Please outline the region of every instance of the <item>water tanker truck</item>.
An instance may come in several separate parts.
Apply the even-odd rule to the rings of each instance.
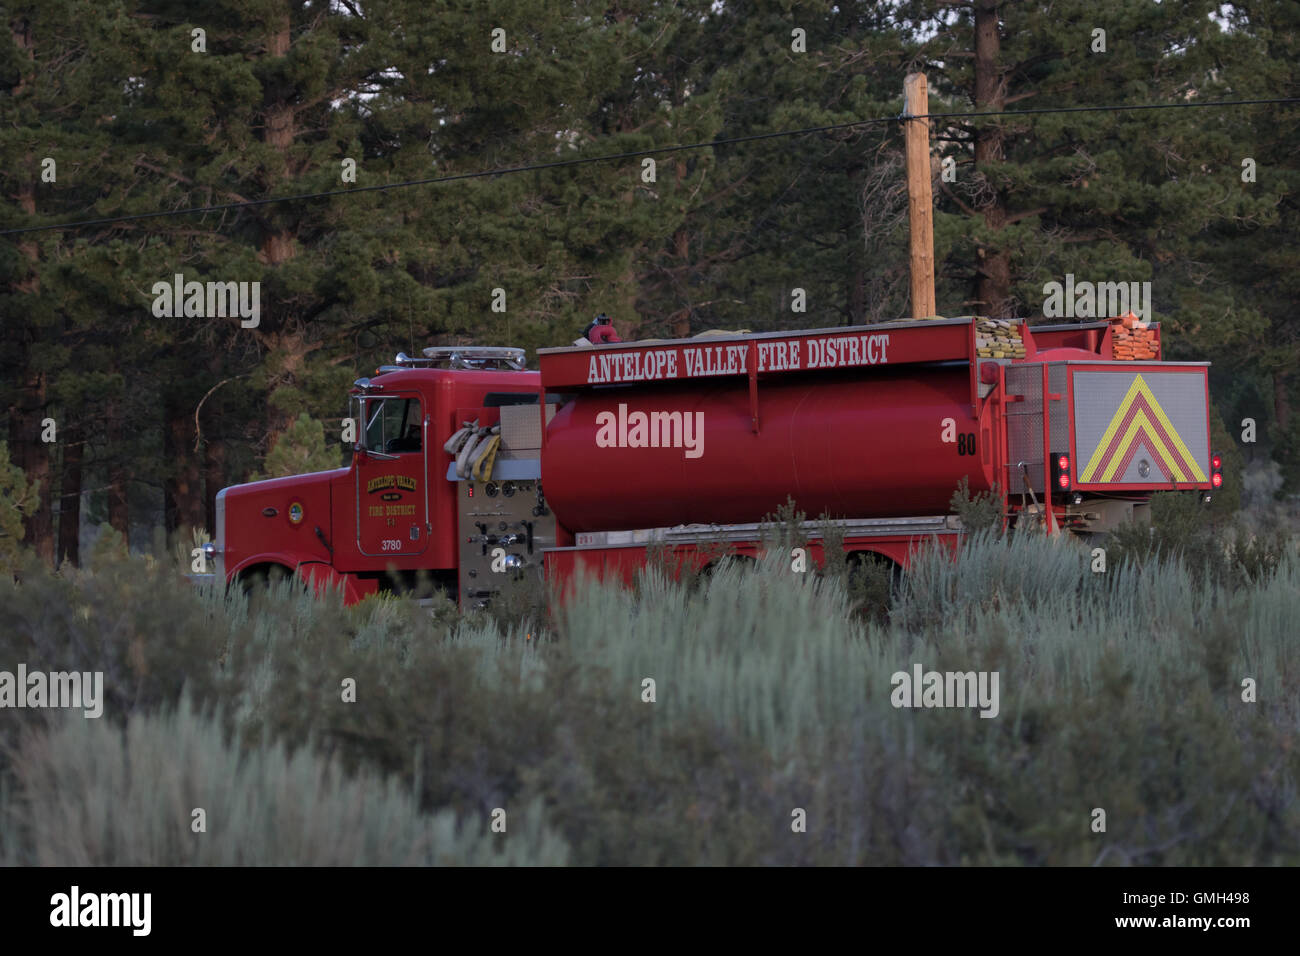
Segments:
[[[218,493],[216,539],[208,548],[221,578],[233,584],[280,570],[322,587],[341,587],[348,603],[384,588],[404,589],[429,580],[467,606],[484,606],[509,573],[540,573],[564,583],[582,572],[628,579],[657,546],[699,565],[715,556],[718,542],[737,555],[754,556],[762,547],[762,522],[790,499],[808,516],[829,516],[841,523],[845,551],[905,568],[921,546],[956,546],[963,529],[949,502],[963,478],[972,493],[995,492],[1008,524],[1083,535],[1099,534],[1143,514],[1154,491],[1183,490],[1210,496],[1223,481],[1209,437],[1207,363],[1161,362],[1158,325],[1146,329],[1143,350],[1126,345],[1123,320],[1031,326],[1021,321],[963,317],[791,332],[710,334],[702,337],[540,349],[535,372],[518,348],[434,347],[415,359],[404,355],[353,385],[351,415],[358,429],[350,464],[333,471],[236,485]],[[809,553],[820,561],[820,523],[808,522]]]

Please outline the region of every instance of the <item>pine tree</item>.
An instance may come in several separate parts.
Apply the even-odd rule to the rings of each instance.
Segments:
[[[1283,494],[1300,491],[1300,345],[1300,322],[1294,307],[1300,296],[1300,110],[1295,103],[1237,109],[1219,119],[1212,160],[1223,191],[1252,197],[1266,208],[1264,214],[1243,220],[1217,221],[1195,237],[1188,256],[1197,267],[1179,287],[1180,320],[1190,345],[1188,353],[1214,358],[1217,393],[1231,397],[1228,431],[1239,441],[1242,419],[1255,418],[1260,444],[1247,450],[1268,450],[1283,467]],[[1224,54],[1213,66],[1234,99],[1275,98],[1300,88],[1300,8],[1284,0],[1272,0],[1243,7],[1225,7]]]
[[[254,477],[261,478],[273,478],[328,470],[339,467],[340,458],[336,447],[332,452],[326,446],[323,424],[304,413],[300,413],[288,429],[280,434],[265,460],[264,470]]]
[[[20,545],[25,535],[24,518],[36,508],[39,496],[39,488],[28,482],[22,469],[11,463],[6,442],[0,441],[0,573],[11,573],[16,568],[20,551]]]
[[[958,182],[939,183],[942,200],[936,223],[936,243],[947,265],[940,300],[995,314],[1035,314],[1043,307],[1043,283],[1070,273],[1099,281],[1148,281],[1162,270],[1174,284],[1184,281],[1187,267],[1176,265],[1190,238],[1213,222],[1257,221],[1269,207],[1266,200],[1241,194],[1224,197],[1221,176],[1212,168],[1214,131],[1223,122],[1215,110],[1070,112],[1019,118],[957,119],[936,123],[940,148],[957,157]],[[1230,51],[1212,18],[1215,3],[1147,4],[1082,2],[1001,4],[978,0],[921,21],[939,32],[924,45],[936,101],[957,110],[1006,110],[1170,103],[1218,99],[1231,92],[1212,65]],[[1169,315],[1175,305],[1157,278],[1156,310]]]
[[[901,165],[901,141],[888,124],[832,133],[746,142],[715,149],[716,157],[686,161],[707,170],[684,227],[647,273],[648,291],[685,312],[693,331],[711,327],[764,329],[828,326],[899,317],[906,305],[906,197]],[[712,12],[698,44],[704,58],[696,70],[702,90],[723,120],[718,139],[897,116],[910,39],[892,22],[888,6],[808,3],[789,6],[758,2],[726,3]],[[795,289],[803,289],[806,312],[795,312]]]
[[[103,432],[99,413],[109,389],[122,383],[112,375],[123,344],[112,311],[125,297],[115,276],[109,296],[84,264],[111,240],[103,229],[74,235],[55,232],[30,233],[0,240],[0,311],[4,315],[0,406],[6,408],[11,453],[29,481],[40,486],[39,504],[27,514],[26,539],[47,563],[55,560],[55,514],[59,514],[59,557],[76,561],[83,471],[102,467],[103,444],[86,443]],[[16,203],[0,205],[0,226],[22,227],[120,211],[138,189],[131,158],[114,154],[112,127],[130,95],[124,80],[137,72],[137,50],[148,32],[124,4],[61,0],[10,4],[0,45],[0,81],[7,93],[0,108],[0,184]],[[111,341],[119,352],[115,359],[95,361],[94,344]],[[52,420],[56,441],[45,442]]]

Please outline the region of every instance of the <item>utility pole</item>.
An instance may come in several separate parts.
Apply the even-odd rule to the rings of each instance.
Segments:
[[[906,118],[905,123],[906,166],[908,186],[910,231],[910,289],[913,318],[926,318],[937,313],[935,301],[931,174],[928,119]],[[904,117],[928,116],[927,80],[924,73],[911,73],[906,76],[904,87],[905,102]]]

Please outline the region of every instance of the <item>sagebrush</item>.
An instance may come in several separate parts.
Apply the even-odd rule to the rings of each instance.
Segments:
[[[96,722],[49,711],[7,711],[0,754],[0,857],[7,863],[170,863],[983,864],[1293,864],[1300,861],[1296,747],[1300,563],[1292,545],[1246,576],[1202,576],[1175,553],[1114,562],[1104,575],[1092,572],[1089,551],[1073,540],[1025,533],[1001,540],[993,528],[968,540],[956,559],[939,551],[920,555],[882,614],[862,615],[844,573],[796,574],[781,551],[749,567],[729,561],[687,584],[656,564],[631,589],[588,580],[540,617],[533,594],[520,598],[519,615],[430,613],[409,601],[374,598],[352,609],[284,583],[255,594],[201,592],[162,567],[106,547],[89,570],[55,575],[28,565],[18,580],[0,580],[0,660],[41,668],[105,671],[105,716]],[[898,710],[890,704],[891,674],[912,669],[998,671],[1002,697],[997,719],[980,719],[972,710]],[[206,806],[208,833],[191,833],[190,811]],[[1106,808],[1107,832],[1091,832],[1090,813]],[[510,821],[504,835],[488,829],[497,809]],[[791,830],[794,810],[807,812],[807,832]],[[355,703],[343,702],[343,681],[355,681]],[[316,846],[342,829],[336,848]]]

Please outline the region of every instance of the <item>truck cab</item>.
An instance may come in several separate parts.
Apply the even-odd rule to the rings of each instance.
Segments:
[[[358,379],[350,392],[350,417],[356,428],[351,460],[345,467],[317,473],[252,482],[224,489],[218,494],[216,539],[210,549],[218,577],[229,584],[277,574],[295,574],[319,587],[341,587],[349,604],[385,587],[397,591],[441,591],[455,598],[461,591],[462,551],[476,543],[488,566],[498,547],[513,569],[541,562],[540,519],[549,517],[541,500],[537,470],[519,467],[513,448],[502,447],[493,472],[511,472],[509,501],[499,493],[504,484],[485,481],[477,501],[491,504],[470,527],[478,542],[462,542],[461,496],[472,499],[475,488],[466,489],[444,444],[463,426],[473,422],[480,431],[499,425],[502,409],[514,409],[513,418],[540,423],[539,406],[540,374],[524,370],[524,350],[509,348],[427,348],[419,359],[399,354],[393,364],[380,367],[373,377]],[[526,501],[527,528],[515,513]],[[536,563],[527,559],[529,548],[537,554]]]

